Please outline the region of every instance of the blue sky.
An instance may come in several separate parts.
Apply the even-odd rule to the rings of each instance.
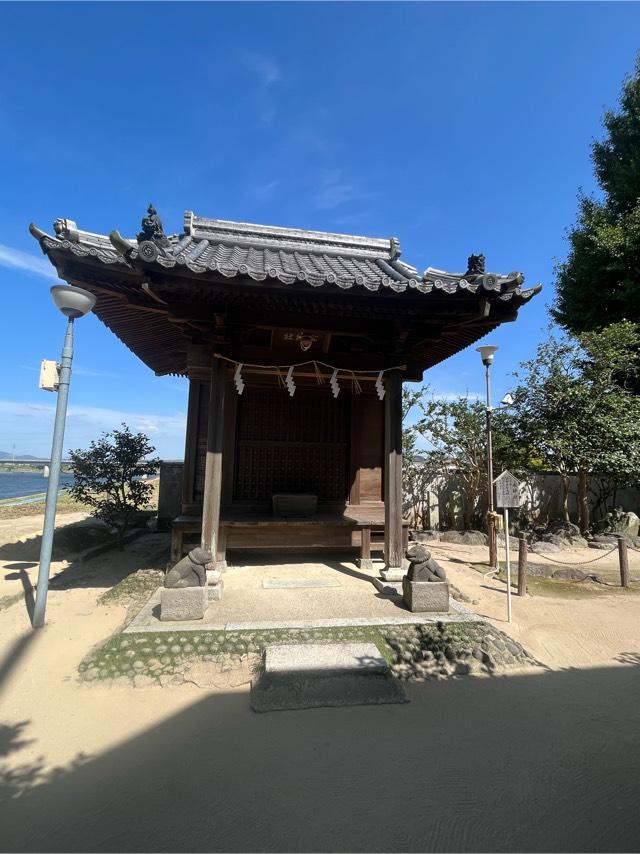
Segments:
[[[616,104],[621,84],[640,47],[640,5],[631,3],[155,4],[4,4],[0,44],[0,156],[2,183],[0,210],[0,285],[3,295],[3,380],[0,395],[0,450],[47,455],[49,451],[55,396],[37,389],[39,360],[59,356],[64,323],[50,301],[51,269],[26,229],[30,220],[49,231],[55,217],[71,218],[86,230],[134,235],[150,199],[157,206],[168,232],[180,231],[184,209],[215,217],[400,238],[404,260],[417,266],[463,270],[469,253],[484,251],[491,271],[523,270],[528,285],[543,282],[544,293],[489,339],[500,346],[494,369],[496,398],[510,388],[509,372],[532,353],[546,331],[548,303],[553,300],[553,261],[566,253],[565,230],[575,219],[577,189],[595,190],[588,145],[600,134],[603,109]],[[92,316],[77,323],[76,354],[66,446],[79,446],[123,420],[148,432],[162,457],[182,457],[187,382],[174,378],[157,378]],[[482,393],[483,375],[478,355],[471,348],[425,375],[439,394]]]

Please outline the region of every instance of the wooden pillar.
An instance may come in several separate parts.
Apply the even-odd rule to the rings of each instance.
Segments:
[[[196,462],[197,432],[198,413],[200,398],[201,383],[190,375],[189,380],[189,389],[185,443],[182,489],[182,514],[191,513],[195,502],[194,495],[194,489]]]
[[[395,370],[385,374],[385,477],[384,481],[385,515],[385,541],[384,545],[385,567],[382,573],[385,580],[400,580],[403,574],[402,511],[402,374]]]
[[[208,418],[207,446],[206,454],[201,546],[215,557],[216,568],[224,568],[225,560],[219,537],[222,482],[222,460],[224,416],[224,405],[226,374],[224,362],[214,357],[211,372]]]

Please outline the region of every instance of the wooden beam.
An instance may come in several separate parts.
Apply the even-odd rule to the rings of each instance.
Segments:
[[[212,363],[209,402],[207,443],[203,505],[202,536],[201,546],[212,554],[217,568],[224,568],[224,555],[220,548],[219,536],[222,481],[225,386],[226,384],[226,367],[221,360],[214,358]]]
[[[385,470],[384,485],[385,507],[385,567],[383,577],[387,580],[400,580],[403,574],[402,501],[402,374],[398,371],[392,371],[385,375]]]

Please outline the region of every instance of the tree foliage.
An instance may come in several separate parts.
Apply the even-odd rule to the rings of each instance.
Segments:
[[[543,467],[561,473],[564,486],[564,517],[568,521],[568,484],[570,474],[578,474],[580,481],[579,499],[581,528],[586,529],[588,522],[586,494],[587,475],[607,478],[620,485],[636,481],[640,470],[640,435],[637,427],[640,417],[640,400],[632,391],[640,373],[640,327],[626,321],[611,325],[602,331],[585,333],[576,337],[550,335],[548,340],[539,345],[535,358],[524,363],[519,373],[512,418],[516,444],[531,459],[538,458]]]
[[[567,259],[557,267],[557,301],[552,313],[556,320],[569,331],[575,333],[600,330],[612,323],[640,317],[640,56],[636,62],[635,73],[624,82],[618,110],[606,111],[603,122],[606,132],[604,140],[592,143],[592,156],[596,178],[602,190],[602,200],[580,195],[578,221],[569,232],[569,253]]]
[[[442,512],[449,512],[450,524],[454,524],[454,508],[451,500],[454,494],[460,495],[460,507],[466,528],[481,525],[486,507],[487,482],[486,433],[486,412],[484,404],[466,396],[450,399],[439,398],[431,393],[429,387],[425,386],[416,391],[404,392],[403,402],[405,415],[411,410],[417,410],[418,418],[410,425],[405,426],[403,434],[405,509],[412,510],[417,524],[425,523],[427,491],[438,491]],[[416,452],[419,438],[423,442],[416,461]],[[450,499],[448,509],[445,498]]]
[[[142,478],[157,472],[159,460],[148,458],[155,449],[143,433],[133,433],[126,424],[122,424],[122,429],[104,433],[85,450],[77,449],[70,452],[74,475],[74,484],[69,491],[74,499],[92,508],[95,516],[117,530],[118,536],[118,547],[122,549],[124,536],[133,516],[148,503],[153,486]]]

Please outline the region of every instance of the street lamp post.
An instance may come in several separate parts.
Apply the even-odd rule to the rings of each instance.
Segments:
[[[93,309],[96,299],[93,294],[83,289],[67,285],[56,285],[51,288],[51,294],[56,305],[68,319],[59,372],[58,391],[46,501],[35,604],[32,623],[34,629],[44,626],[46,604],[48,589],[60,471],[62,456],[67,405],[73,353],[73,328],[74,320],[83,316]]]
[[[491,401],[490,368],[498,347],[494,345],[485,345],[477,348],[485,367],[486,385],[486,430],[487,452],[487,497],[488,501],[487,524],[489,547],[489,564],[491,568],[497,568],[497,543],[494,508],[492,440],[492,412]]]

